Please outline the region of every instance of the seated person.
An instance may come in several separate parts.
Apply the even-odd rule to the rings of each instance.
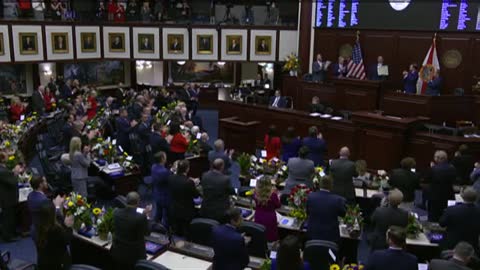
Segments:
[[[334,64],[333,69],[333,73],[334,77],[339,78],[344,78],[347,76],[348,72],[347,65],[345,62],[345,61],[344,57],[340,56],[338,58],[338,63]]]
[[[358,186],[359,187],[367,187],[370,185],[371,181],[371,176],[369,172],[367,170],[367,164],[365,160],[357,160],[355,164],[357,175],[354,179],[354,185]]]
[[[213,228],[212,233],[212,240],[214,252],[213,263],[213,269],[241,270],[248,266],[249,260],[248,249],[247,251],[246,244],[247,240],[236,230],[241,224],[243,220],[240,209],[236,208],[233,208],[226,211],[225,216],[227,223]]]
[[[387,232],[388,249],[380,250],[373,252],[370,256],[364,270],[418,270],[418,262],[417,258],[413,255],[403,250],[406,244],[406,233],[404,229],[396,226],[391,226]]]
[[[436,259],[431,260],[428,270],[470,270],[467,266],[475,254],[474,249],[471,245],[465,242],[459,242],[455,247],[453,252],[453,256],[450,260]]]
[[[278,249],[276,258],[272,260],[271,270],[295,269],[300,270],[305,270],[310,269],[308,262],[303,262],[301,252],[301,245],[298,238],[292,235],[288,235],[281,241]]]
[[[392,190],[388,196],[388,206],[384,207],[384,206],[377,207],[372,215],[371,220],[373,228],[373,232],[370,234],[369,239],[370,245],[372,250],[382,249],[386,248],[387,242],[385,238],[387,230],[391,226],[397,226],[403,228],[407,227],[408,221],[408,212],[402,209],[398,208],[403,199],[403,194],[398,190]]]
[[[270,107],[279,108],[286,108],[287,106],[287,102],[285,98],[281,96],[281,94],[280,90],[276,90],[275,93],[276,94],[272,97],[270,97],[269,105]]]

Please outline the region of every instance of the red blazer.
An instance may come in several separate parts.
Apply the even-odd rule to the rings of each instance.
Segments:
[[[123,6],[117,6],[115,13],[114,20],[116,22],[124,22],[126,18],[125,11],[125,10]]]
[[[279,158],[280,157],[280,153],[281,145],[280,137],[274,137],[270,139],[268,135],[265,135],[264,139],[265,147],[265,148],[267,152],[267,160],[269,160],[275,157]]]
[[[170,145],[170,151],[176,153],[184,153],[187,151],[188,145],[189,143],[181,133],[176,133],[173,137],[171,142]]]
[[[25,108],[21,105],[15,104],[17,105],[11,105],[10,109],[11,119],[12,122],[15,122],[19,120],[21,115],[25,112]]]
[[[47,111],[51,111],[52,105],[52,98],[54,98],[54,96],[51,92],[50,94],[44,94],[44,98],[45,110]]]
[[[90,107],[87,111],[87,116],[88,120],[90,120],[95,117],[95,116],[97,112],[97,102],[95,98],[89,97],[88,96],[87,101],[90,105]]]

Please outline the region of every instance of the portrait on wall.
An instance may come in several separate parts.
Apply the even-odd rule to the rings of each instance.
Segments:
[[[256,36],[255,39],[255,54],[260,55],[270,55],[271,53],[271,40],[272,40],[271,36]]]
[[[138,34],[138,48],[139,52],[144,53],[154,53],[154,34]]]
[[[56,54],[61,53],[67,53],[69,52],[68,43],[68,33],[64,32],[66,33],[51,33],[52,51],[52,52]]]
[[[81,52],[85,53],[86,52],[96,52],[97,48],[96,47],[96,33],[94,32],[83,32],[80,34],[81,40]]]
[[[184,36],[180,34],[169,34],[167,39],[168,43],[168,53],[173,54],[183,54],[184,48]]]
[[[125,34],[123,33],[110,33],[108,34],[109,40],[109,48],[110,52],[125,52]]]
[[[37,33],[19,33],[20,50],[20,54],[23,55],[29,55],[38,54]]]
[[[0,33],[0,56],[5,55],[4,40],[4,38],[3,33]]]
[[[213,43],[213,35],[197,35],[197,53],[200,54],[213,54],[213,47],[212,49]]]
[[[242,47],[242,36],[240,35],[228,35],[226,36],[227,48],[227,54],[233,55],[236,54],[241,54],[242,50],[241,45]]]

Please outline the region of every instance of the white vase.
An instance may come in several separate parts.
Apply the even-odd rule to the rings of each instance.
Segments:
[[[297,76],[297,72],[293,70],[290,70],[289,72],[290,76]]]

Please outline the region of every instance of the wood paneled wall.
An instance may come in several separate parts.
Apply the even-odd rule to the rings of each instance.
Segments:
[[[360,34],[360,41],[365,64],[367,69],[371,65],[376,63],[377,56],[382,55],[386,63],[389,67],[391,87],[397,89],[402,88],[402,71],[407,69],[410,63],[417,63],[420,67],[432,42],[434,32],[422,31],[397,31],[375,30],[362,30]],[[467,94],[471,92],[471,86],[475,83],[472,76],[480,76],[480,35],[472,33],[465,33],[443,32],[437,34],[437,50],[441,66],[441,75],[444,80],[443,87],[444,93],[453,93],[453,89],[459,87],[464,88]],[[339,49],[342,45],[347,44],[353,45],[355,38],[356,30],[351,29],[347,30],[339,29],[315,29],[314,55],[321,53],[327,59],[336,62],[339,54]],[[459,51],[462,57],[462,61],[458,67],[453,69],[445,67],[442,63],[442,58],[445,52],[451,50],[455,50]]]

